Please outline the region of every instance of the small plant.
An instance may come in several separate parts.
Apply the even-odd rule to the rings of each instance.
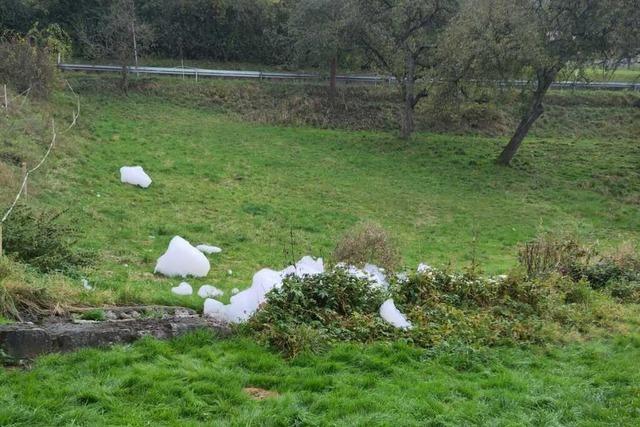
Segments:
[[[619,282],[611,285],[611,296],[620,301],[624,303],[640,304],[640,281],[633,282]]]
[[[93,259],[93,255],[89,253],[80,251],[75,248],[75,237],[78,233],[75,227],[61,221],[62,212],[43,211],[38,212],[26,206],[22,206],[13,212],[5,224],[3,236],[3,243],[6,254],[17,260],[28,264],[45,273],[56,271],[67,272],[79,267],[90,264]]]
[[[554,272],[566,275],[574,271],[577,265],[587,265],[594,254],[594,249],[583,246],[578,240],[572,237],[564,236],[557,237],[550,234],[546,234],[522,245],[519,250],[518,259],[520,263],[524,268],[528,278],[545,277]]]
[[[83,320],[98,321],[102,321],[106,320],[106,316],[104,310],[100,309],[92,309],[81,314],[80,318]]]
[[[361,266],[366,263],[373,263],[390,271],[393,271],[398,266],[399,260],[398,252],[387,231],[378,224],[371,222],[364,222],[357,225],[345,233],[333,252],[333,260],[357,266]]]

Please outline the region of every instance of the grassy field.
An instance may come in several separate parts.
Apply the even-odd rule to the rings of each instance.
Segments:
[[[637,425],[640,403],[640,375],[636,363],[640,355],[640,335],[634,335],[557,347],[537,347],[484,349],[454,348],[439,350],[421,350],[403,344],[341,345],[320,356],[305,354],[287,361],[246,340],[218,341],[205,334],[197,334],[170,342],[144,340],[131,347],[118,347],[110,351],[86,350],[73,355],[43,357],[30,372],[0,371],[0,424],[5,426],[28,425],[282,425],[373,425],[377,426],[472,425]],[[246,387],[255,387],[277,392],[277,396],[261,401],[253,400],[242,390]]]
[[[636,202],[640,196],[637,141],[622,136],[611,140],[594,136],[583,138],[546,138],[547,128],[560,126],[551,120],[542,123],[537,135],[526,142],[513,168],[499,168],[492,161],[507,138],[418,134],[409,144],[386,132],[357,132],[263,125],[239,121],[210,108],[190,108],[158,98],[133,94],[128,97],[84,95],[82,126],[65,144],[78,150],[73,157],[63,156],[47,175],[41,192],[35,184],[39,203],[59,209],[71,208],[67,213],[84,233],[80,245],[98,252],[97,265],[84,273],[108,301],[124,303],[138,301],[200,305],[198,297],[188,302],[174,298],[168,289],[178,282],[152,275],[155,262],[175,234],[194,242],[221,245],[223,253],[212,257],[212,271],[207,279],[193,280],[193,284],[212,283],[226,290],[249,285],[252,273],[265,266],[280,268],[306,254],[328,257],[340,236],[358,221],[373,220],[385,226],[396,238],[404,263],[411,268],[422,262],[463,268],[475,257],[489,273],[503,272],[514,266],[516,245],[545,230],[572,232],[606,246],[637,238],[640,225]],[[155,181],[147,191],[119,183],[118,170],[122,165],[141,164]]]
[[[419,132],[411,141],[400,141],[392,131],[356,131],[277,125],[242,119],[241,110],[229,113],[218,94],[240,97],[249,105],[256,86],[227,81],[198,86],[169,79],[126,97],[79,88],[83,101],[80,127],[61,137],[55,156],[29,188],[33,206],[67,210],[64,216],[82,231],[79,245],[98,254],[95,265],[71,277],[20,271],[12,280],[77,290],[74,301],[96,304],[149,302],[203,307],[200,297],[174,297],[169,290],[180,281],[152,275],[155,262],[174,235],[223,247],[223,253],[211,256],[212,270],[207,279],[189,280],[195,286],[209,282],[227,291],[248,286],[253,273],[263,267],[281,268],[305,254],[328,257],[342,233],[361,220],[378,221],[394,235],[405,265],[412,269],[420,262],[464,268],[475,258],[490,274],[514,268],[516,245],[544,231],[573,233],[607,247],[640,238],[640,183],[637,109],[629,108],[628,95],[554,93],[548,113],[525,143],[512,168],[496,167],[493,160],[508,137]],[[403,344],[340,345],[321,355],[303,354],[289,360],[242,338],[220,340],[199,333],[169,342],[146,340],[131,346],[39,358],[31,370],[0,371],[0,425],[471,425],[637,425],[640,390],[636,362],[640,356],[639,316],[627,319],[626,335],[544,346],[481,348],[457,347],[426,350]],[[119,183],[119,169],[122,165],[142,165],[155,181],[147,191]],[[258,387],[279,393],[273,398],[255,402],[241,390],[245,387]],[[56,94],[54,111],[61,120],[71,114],[69,99]],[[87,277],[96,291],[82,292],[80,278]]]

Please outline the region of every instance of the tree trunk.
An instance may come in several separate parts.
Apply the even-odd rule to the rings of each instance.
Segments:
[[[332,103],[335,99],[336,93],[337,70],[337,59],[335,56],[331,59],[330,64],[330,78],[329,93],[329,97]]]
[[[546,70],[538,75],[538,85],[535,91],[529,108],[517,127],[516,131],[509,142],[504,148],[500,155],[496,160],[496,163],[503,166],[509,166],[511,162],[534,123],[544,113],[543,101],[544,97],[555,78],[557,71],[553,70]]]
[[[406,58],[406,67],[404,79],[401,80],[401,92],[403,100],[400,137],[403,139],[408,139],[414,131],[414,118],[415,96],[415,61],[412,55],[408,54]]]
[[[128,69],[127,65],[123,65],[122,67],[121,74],[121,79],[120,86],[121,84],[121,89],[125,95],[128,93]]]

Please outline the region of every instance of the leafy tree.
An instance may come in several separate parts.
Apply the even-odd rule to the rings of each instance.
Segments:
[[[441,35],[457,12],[459,5],[457,0],[354,0],[356,5],[358,40],[378,69],[394,76],[399,84],[402,103],[401,136],[407,139],[414,130],[414,110],[419,101],[429,94],[426,82],[435,77],[438,64],[437,55]],[[419,91],[417,85],[423,86]]]
[[[292,11],[289,23],[290,31],[293,40],[297,59],[303,62],[316,64],[328,64],[330,68],[330,81],[329,90],[330,98],[334,100],[336,89],[337,65],[344,58],[353,44],[350,35],[350,31],[352,20],[352,14],[351,10],[352,2],[343,0],[300,0]]]
[[[637,21],[640,8],[634,5],[638,0],[469,0],[453,25],[449,28],[446,38],[449,45],[459,48],[450,50],[454,65],[450,68],[458,79],[463,73],[466,78],[490,79],[519,78],[527,77],[532,82],[526,91],[527,97],[522,118],[514,134],[497,159],[498,164],[509,165],[534,123],[544,113],[543,100],[551,85],[561,72],[569,74],[590,65],[599,60],[614,68],[622,58],[638,55],[639,42],[629,38],[636,29],[627,26]]]
[[[66,33],[57,25],[51,25],[45,28],[41,28],[36,24],[25,34],[8,32],[0,35],[0,82],[7,82],[19,92],[30,90],[37,96],[47,97],[55,86],[56,78],[55,57],[59,54],[64,54],[69,51],[70,41]]]

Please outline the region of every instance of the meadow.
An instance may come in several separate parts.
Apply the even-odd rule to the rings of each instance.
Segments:
[[[497,167],[493,161],[509,132],[419,132],[411,141],[402,141],[390,129],[364,130],[312,127],[293,119],[291,124],[243,116],[243,110],[223,108],[224,100],[244,82],[208,82],[199,87],[171,79],[123,96],[74,84],[83,99],[79,129],[62,137],[57,155],[30,188],[31,205],[65,212],[63,218],[80,229],[78,246],[96,254],[95,264],[70,275],[41,275],[22,267],[11,280],[71,289],[72,304],[177,304],[202,309],[200,297],[176,297],[169,290],[180,281],[153,275],[154,264],[174,235],[222,247],[223,253],[211,256],[212,270],[206,279],[188,280],[194,287],[209,282],[226,291],[249,286],[253,273],[263,267],[281,268],[307,254],[328,259],[341,235],[360,221],[377,221],[393,235],[405,266],[413,270],[419,262],[461,270],[475,262],[487,273],[498,274],[515,268],[517,246],[543,232],[574,234],[605,249],[640,238],[640,186],[637,108],[626,105],[627,95],[553,93],[554,101],[510,168]],[[489,348],[451,347],[420,349],[404,343],[343,344],[321,354],[302,354],[290,360],[243,338],[221,340],[203,333],[168,342],[145,340],[132,346],[42,357],[27,371],[3,370],[0,375],[0,425],[186,424],[191,425],[452,425],[469,424],[634,425],[638,418],[638,373],[634,363],[640,355],[639,317],[633,309],[620,335],[554,344]],[[142,165],[155,182],[146,190],[120,184],[118,170],[123,165]],[[277,397],[255,402],[241,388],[259,387],[278,392]],[[53,100],[58,117],[68,117],[69,101],[58,93]],[[81,290],[81,278],[87,278],[95,291]]]
[[[637,238],[640,224],[637,208],[639,190],[637,141],[623,134],[611,139],[598,136],[549,138],[546,134],[560,125],[552,121],[542,123],[539,132],[527,141],[513,168],[496,167],[492,161],[506,138],[420,133],[409,143],[398,139],[392,131],[350,131],[249,123],[207,107],[194,108],[158,97],[135,94],[126,97],[91,94],[83,97],[82,127],[69,144],[76,151],[50,172],[37,203],[63,211],[81,230],[80,246],[99,253],[96,265],[84,273],[97,289],[109,291],[114,302],[186,303],[171,296],[169,288],[177,282],[152,275],[155,263],[175,234],[195,243],[208,243],[223,247],[223,253],[213,256],[210,276],[192,284],[212,283],[224,290],[247,287],[254,272],[266,266],[279,269],[305,255],[329,257],[336,243],[349,228],[361,221],[374,221],[387,228],[398,244],[404,266],[412,269],[420,262],[462,269],[475,259],[488,273],[500,274],[514,267],[517,245],[545,231],[573,233],[607,247]],[[141,164],[155,182],[146,190],[120,184],[118,173],[120,166]],[[598,115],[588,106],[583,114]],[[197,296],[190,303],[199,304]]]

